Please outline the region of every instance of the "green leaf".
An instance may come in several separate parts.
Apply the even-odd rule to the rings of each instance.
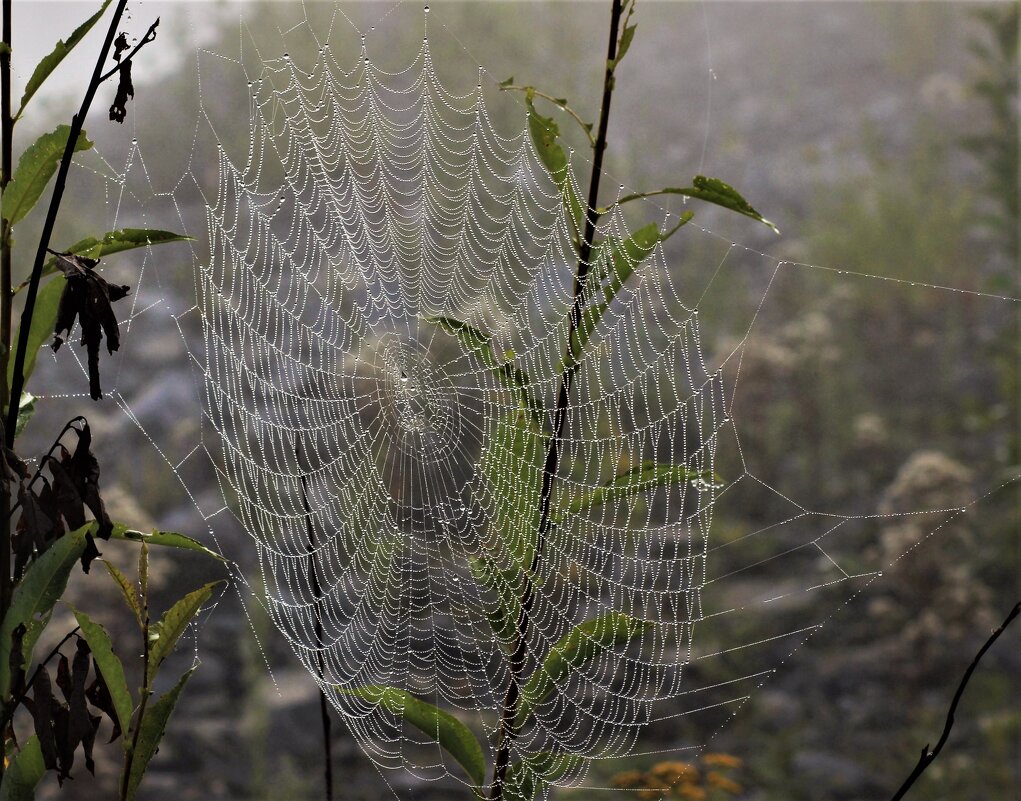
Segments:
[[[360,696],[373,703],[381,705],[390,712],[434,739],[463,767],[470,778],[480,787],[485,781],[486,763],[482,748],[478,740],[468,727],[450,714],[397,688],[389,687],[371,686],[352,689],[337,687],[339,691]]]
[[[122,524],[115,524],[111,535],[111,539],[130,541],[165,547],[170,547],[203,553],[220,561],[227,561],[224,557],[211,550],[199,542],[185,535],[179,533],[154,530],[151,534],[133,530]]]
[[[70,35],[66,41],[59,40],[52,52],[40,61],[26,85],[15,119],[20,118],[28,102],[48,77],[66,56],[81,40],[102,16],[112,0],[105,0],[96,13],[84,22]]]
[[[39,352],[46,342],[53,337],[60,302],[66,279],[59,276],[46,283],[38,292],[27,342],[26,356],[23,369],[25,386],[34,370]],[[15,359],[11,358],[9,362],[7,379],[9,388],[12,385]]]
[[[52,616],[52,608],[51,610],[27,623],[25,633],[22,638],[22,649],[24,661],[23,663],[26,669],[31,665],[35,647],[42,633],[48,625]]]
[[[559,129],[553,118],[541,116],[536,110],[533,103],[534,93],[530,89],[526,94],[527,120],[531,137],[536,153],[549,172],[563,197],[575,230],[575,236],[579,242],[585,223],[585,210],[571,183],[567,155],[563,148],[557,141],[560,134]]]
[[[60,125],[53,131],[41,136],[24,151],[2,198],[2,215],[12,226],[21,220],[34,206],[56,171],[63,155],[71,131],[68,125]],[[79,135],[74,147],[75,152],[91,148],[94,143],[88,140],[83,130]]]
[[[508,771],[504,787],[504,800],[509,801],[533,801],[544,787],[562,780],[568,773],[582,762],[582,757],[572,754],[558,754],[551,752],[542,752],[513,763]]]
[[[605,650],[623,647],[647,628],[646,624],[621,613],[611,612],[577,626],[557,643],[552,648],[540,667],[531,675],[522,689],[516,725],[521,726],[538,704],[555,691],[557,685],[566,679],[573,670],[581,669]]]
[[[489,500],[491,525],[495,526],[512,564],[523,570],[530,570],[538,531],[540,502],[547,445],[545,437],[529,415],[523,410],[497,414],[490,424],[489,436],[481,459],[481,471]]]
[[[493,590],[497,597],[496,604],[491,608],[486,604],[485,613],[492,629],[499,639],[505,644],[512,647],[517,633],[517,623],[520,613],[520,599],[523,594],[523,584],[524,573],[519,569],[501,570],[487,560],[469,557],[469,567],[479,588]]]
[[[27,392],[23,392],[19,404],[19,410],[15,435],[16,437],[20,436],[30,421],[35,412],[37,398]]]
[[[147,708],[139,726],[137,745],[133,751],[125,801],[132,801],[150,761],[155,754],[182,690],[196,668],[194,667],[181,676],[173,688],[163,695],[153,704]]]
[[[514,83],[514,77],[512,76],[499,83],[499,86],[504,88],[512,86]]]
[[[150,640],[152,644],[148,661],[148,676],[150,683],[164,660],[174,649],[179,639],[197,613],[210,597],[214,588],[221,582],[213,582],[189,593],[179,600],[166,612],[158,623],[150,627]]]
[[[103,563],[111,577],[120,590],[128,606],[132,611],[140,628],[143,628],[143,612],[136,587],[130,581],[126,576],[109,561],[103,560]]]
[[[603,263],[604,267],[589,276],[588,281],[595,285],[594,290],[590,291],[586,307],[582,313],[581,321],[572,338],[570,356],[574,364],[579,363],[589,339],[617,294],[637,268],[654,250],[657,245],[669,238],[692,219],[693,213],[689,211],[682,214],[677,225],[667,231],[661,231],[656,223],[651,223],[632,232],[628,238],[622,241],[615,237],[609,237],[599,245],[593,259],[597,265]]]
[[[78,255],[98,260],[103,257],[119,252],[174,242],[193,241],[193,237],[156,229],[146,229],[126,228],[108,232],[100,238],[88,237],[70,246],[63,253]],[[58,272],[57,261],[54,257],[45,261],[41,275],[45,276]]]
[[[45,772],[45,766],[39,741],[37,735],[32,735],[12,758],[4,773],[0,791],[0,801],[35,801],[35,789]]]
[[[29,564],[22,578],[14,587],[9,608],[0,626],[0,697],[6,698],[10,691],[10,650],[14,630],[23,623],[27,628],[31,622],[49,614],[57,600],[63,595],[71,569],[84,551],[86,533],[96,524],[90,523],[57,539],[48,549]]]
[[[586,512],[603,504],[610,503],[620,499],[633,499],[641,492],[669,483],[717,479],[706,471],[693,471],[682,465],[645,461],[637,468],[617,476],[606,484],[571,495],[569,506],[559,514],[557,522],[561,522],[568,517]]]
[[[623,59],[632,44],[637,27],[637,25],[631,25],[625,27],[619,41],[616,58],[610,61],[609,68],[612,72],[616,68]]]
[[[666,194],[675,194],[697,199],[723,207],[749,217],[768,226],[776,233],[780,233],[775,225],[761,216],[732,186],[720,180],[699,175],[693,179],[693,186],[683,188],[671,187],[624,196],[617,201],[617,205],[640,199]]]
[[[497,357],[492,344],[492,339],[481,331],[460,320],[447,316],[426,317],[427,322],[433,323],[458,339],[466,350],[478,356],[487,369],[491,371],[503,385],[517,393],[522,404],[528,409],[537,425],[542,426],[542,412],[538,402],[534,397],[531,390],[531,382],[529,376],[510,361],[503,361]]]
[[[134,706],[125,676],[124,669],[120,659],[114,652],[111,638],[104,628],[90,619],[87,615],[71,606],[71,608],[83,636],[88,644],[92,654],[109,692],[121,731],[126,733],[130,728]],[[125,738],[125,746],[129,741]]]

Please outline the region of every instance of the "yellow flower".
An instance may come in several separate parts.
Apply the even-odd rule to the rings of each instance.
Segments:
[[[701,758],[704,765],[711,766],[735,768],[740,767],[743,763],[741,759],[732,755],[724,753],[710,753],[705,755]]]
[[[631,770],[616,774],[612,777],[611,782],[614,787],[625,789],[631,789],[643,786],[645,782],[644,774],[636,770]]]
[[[657,764],[652,767],[650,774],[668,784],[673,785],[683,782],[687,782],[696,781],[698,776],[698,769],[693,765],[689,763],[677,761],[666,761]]]
[[[743,789],[740,784],[725,776],[713,770],[706,775],[706,782],[726,792],[736,795],[741,793]]]
[[[686,783],[681,785],[675,789],[676,796],[693,801],[704,801],[707,795],[705,790],[700,786]]]

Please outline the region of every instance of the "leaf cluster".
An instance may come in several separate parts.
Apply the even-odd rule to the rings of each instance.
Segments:
[[[0,717],[6,751],[0,784],[0,801],[30,801],[46,771],[54,771],[59,783],[70,777],[79,750],[89,771],[94,771],[93,748],[103,718],[112,724],[111,742],[120,738],[124,755],[119,800],[133,799],[193,666],[162,697],[151,699],[156,675],[215,588],[212,583],[183,596],[154,623],[149,618],[147,553],[150,545],[212,553],[196,541],[175,532],[141,533],[110,519],[99,488],[100,465],[92,450],[92,431],[84,417],[76,417],[65,426],[32,472],[14,449],[14,441],[31,418],[38,401],[23,388],[33,372],[39,351],[52,336],[55,351],[77,326],[88,355],[90,395],[100,399],[99,350],[104,338],[110,354],[120,346],[120,330],[111,304],[126,296],[130,287],[108,282],[97,269],[101,256],[189,239],[169,231],[127,228],[85,238],[58,252],[48,247],[71,157],[94,146],[81,127],[97,87],[116,73],[120,79],[110,118],[123,123],[128,100],[134,95],[130,67],[140,49],[155,38],[158,19],[132,48],[123,32],[115,39],[112,70],[102,73],[107,50],[126,3],[117,2],[108,38],[79,113],[72,121],[40,136],[23,151],[14,170],[0,180],[3,257],[9,264],[15,226],[31,214],[56,177],[32,273],[13,289],[7,273],[0,297],[8,318],[14,295],[28,287],[16,359],[11,360],[10,331],[5,329],[0,349],[0,379],[8,424],[0,457],[0,480],[5,498],[2,549],[10,549],[9,574],[0,577]],[[65,590],[76,563],[87,573],[100,554],[95,539],[129,542],[139,547],[139,581],[133,585],[111,562],[102,562],[140,628],[143,682],[136,695],[129,690],[123,665],[106,630],[85,612],[71,608],[78,625],[44,658],[36,659],[35,648]],[[112,0],[104,0],[96,11],[40,61],[29,78],[17,112],[8,120],[13,127],[50,75],[104,15]],[[30,720],[32,736],[19,738],[16,731]],[[73,654],[63,652],[73,642]]]

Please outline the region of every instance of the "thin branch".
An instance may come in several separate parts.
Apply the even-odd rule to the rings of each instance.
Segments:
[[[156,38],[156,29],[160,23],[160,18],[158,17],[146,33],[134,48],[126,56],[119,60],[118,65],[112,68],[99,78],[99,83],[104,82],[117,73],[123,65],[131,61],[138,52],[147,44]]]
[[[938,756],[949,738],[957,709],[971,676],[986,652],[1021,612],[1021,601],[1012,608],[1004,621],[990,636],[976,655],[964,674],[958,686],[949,708],[943,731],[935,747],[930,752],[928,743],[922,750],[920,757],[912,772],[893,796],[891,801],[899,801],[929,766]]]
[[[69,135],[59,167],[33,265],[19,332],[10,396],[7,427],[5,433],[7,445],[13,447],[19,409],[19,402],[24,385],[24,367],[27,354],[28,340],[44,262],[55,224],[76,144],[101,81],[105,64],[124,10],[128,0],[119,0],[117,5],[96,63],[93,74],[78,112],[72,119]]]
[[[2,47],[0,51],[0,147],[0,195],[5,192],[13,172],[13,122],[11,114],[11,88],[12,0],[2,0]],[[10,356],[12,295],[11,291],[12,275],[11,227],[5,216],[0,222],[0,415],[8,403],[7,369]],[[0,618],[6,615],[13,591],[11,565],[10,486],[5,479],[0,492],[0,567]],[[0,778],[4,770],[3,760],[0,760]]]
[[[542,559],[545,541],[551,524],[550,510],[553,488],[559,468],[560,443],[567,417],[572,379],[579,365],[576,360],[565,357],[551,434],[544,463],[536,546],[528,571],[524,574],[525,582],[516,629],[515,646],[510,663],[510,677],[501,712],[500,731],[490,796],[491,801],[502,801],[507,772],[510,765],[511,746],[517,735],[517,717],[520,698],[520,685],[527,654],[527,639],[534,593],[532,578],[537,572]],[[623,11],[622,0],[612,0],[609,40],[598,130],[593,146],[594,153],[586,211],[585,229],[581,240],[573,290],[573,302],[570,314],[567,348],[570,356],[574,334],[581,322],[584,292],[599,213],[597,206],[612,94],[615,82],[614,72],[616,61],[619,27]]]
[[[316,656],[320,682],[324,682],[325,666],[322,650],[324,638],[320,605],[322,594],[315,563],[315,550],[317,546],[312,520],[311,510],[308,499],[306,474],[302,471],[300,481],[308,542],[308,567],[315,603],[314,628],[318,650]],[[320,685],[319,694],[321,723],[323,734],[324,760],[324,784],[326,801],[333,801],[332,745],[332,725],[325,693]],[[295,445],[295,455],[300,470],[300,448]]]
[[[592,131],[592,124],[584,121],[579,114],[567,105],[562,98],[557,98],[549,94],[540,91],[531,86],[508,84],[500,84],[500,91],[515,91],[530,92],[535,96],[547,100],[563,110],[580,126],[585,133],[591,147],[596,148],[597,140]]]

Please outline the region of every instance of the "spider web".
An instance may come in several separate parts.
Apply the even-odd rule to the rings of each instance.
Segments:
[[[447,777],[473,784],[448,752],[372,688],[395,687],[451,713],[481,736],[487,766],[494,761],[516,633],[493,622],[506,598],[532,591],[523,675],[534,672],[577,625],[612,614],[626,615],[636,627],[558,677],[511,745],[515,760],[531,760],[538,777],[552,784],[583,784],[591,762],[648,752],[641,743],[672,741],[655,752],[699,752],[707,743],[671,736],[690,717],[721,730],[778,668],[773,645],[783,639],[792,653],[833,615],[832,588],[844,586],[843,604],[881,577],[883,565],[842,558],[869,537],[868,522],[881,516],[924,515],[927,522],[903,550],[934,534],[975,504],[850,515],[813,511],[753,474],[744,460],[734,406],[758,308],[730,352],[706,356],[698,309],[711,284],[684,279],[658,244],[602,317],[573,382],[554,497],[554,525],[534,566],[531,559],[545,452],[566,354],[577,257],[563,200],[530,143],[523,106],[480,67],[476,84],[454,92],[438,77],[426,35],[403,69],[388,71],[374,63],[366,36],[340,12],[328,35],[304,23],[287,32],[289,53],[200,68],[207,85],[218,67],[250,98],[247,151],[234,152],[208,93],[184,178],[169,192],[152,192],[142,146],[132,142],[123,168],[94,167],[109,179],[116,225],[154,217],[153,208],[173,204],[186,230],[195,236],[195,305],[173,301],[179,282],[147,254],[126,327],[139,354],[149,329],[176,337],[194,362],[201,431],[162,442],[149,435],[145,402],[131,401],[131,354],[118,363],[112,398],[161,455],[194,503],[215,543],[220,527],[240,524],[256,553],[256,567],[234,572],[238,592],[259,602],[375,764],[430,780]],[[773,281],[791,270],[831,268],[788,262],[718,236],[695,222],[678,233],[722,250],[713,275],[749,262],[771,278],[758,303],[761,310]],[[754,502],[768,495],[790,511],[759,530],[717,544],[712,523],[717,504]],[[728,594],[727,578],[787,563],[787,580]],[[807,620],[772,613],[785,598],[817,592],[829,605]],[[635,221],[616,206],[598,223],[597,238],[626,239]],[[528,375],[537,418],[490,360]],[[712,569],[714,554],[745,541],[760,544],[721,573]],[[589,165],[581,153],[573,153],[570,179],[580,196]],[[678,212],[643,202],[663,231],[678,223]],[[720,448],[737,455],[741,474],[718,477]],[[219,490],[200,485],[201,462],[214,467]],[[596,278],[613,272],[604,252],[589,267]],[[586,290],[590,305],[603,296],[596,282]],[[652,465],[676,467],[639,481]],[[354,32],[361,47],[337,47]],[[205,226],[193,217],[200,196]]]

